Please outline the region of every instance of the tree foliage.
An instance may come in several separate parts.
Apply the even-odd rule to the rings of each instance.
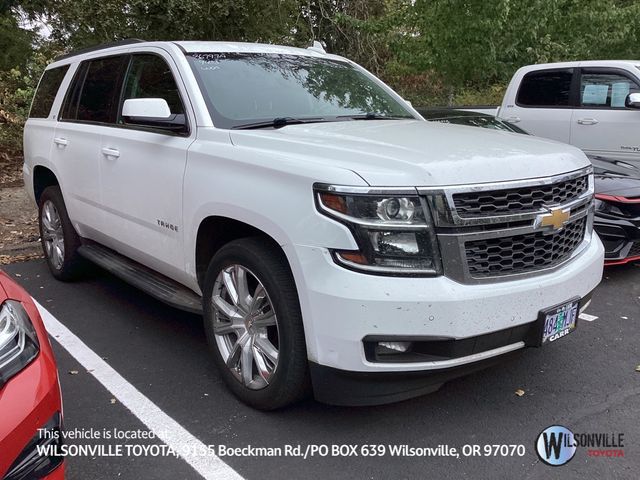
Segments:
[[[347,56],[379,75],[416,104],[455,102],[498,102],[509,78],[518,67],[526,64],[578,59],[640,59],[640,3],[636,0],[388,0],[99,0],[1,0],[0,5],[0,120],[0,149],[7,145],[6,138],[13,138],[13,149],[20,143],[14,132],[23,120],[36,82],[46,62],[62,51],[128,38],[151,40],[229,40],[308,46],[313,39],[323,41],[330,52]],[[41,37],[35,31],[39,25],[46,25],[49,35]]]

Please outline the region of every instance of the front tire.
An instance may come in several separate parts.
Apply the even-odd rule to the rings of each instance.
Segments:
[[[256,237],[233,241],[221,248],[210,262],[205,279],[203,299],[204,323],[208,341],[216,364],[225,383],[235,395],[248,405],[261,410],[271,410],[291,404],[305,397],[310,390],[307,357],[301,312],[294,280],[283,252],[268,240]]]
[[[45,188],[39,199],[39,225],[42,247],[51,273],[57,280],[68,281],[73,280],[79,277],[82,269],[83,261],[78,252],[81,242],[69,218],[60,188],[56,185]]]

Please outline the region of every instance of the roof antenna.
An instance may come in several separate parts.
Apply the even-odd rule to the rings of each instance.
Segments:
[[[316,40],[314,40],[312,46],[307,47],[307,49],[318,53],[325,54],[327,53],[322,43]]]

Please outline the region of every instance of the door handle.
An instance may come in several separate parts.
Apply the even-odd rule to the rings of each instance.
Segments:
[[[507,122],[512,123],[519,123],[521,120],[521,118],[516,116],[512,116],[505,119]]]
[[[582,118],[577,120],[577,123],[583,125],[594,125],[598,123],[598,120],[593,118]]]
[[[63,147],[68,145],[68,141],[65,138],[57,137],[53,139],[53,140],[56,145]]]
[[[101,150],[104,156],[111,157],[117,158],[120,156],[120,152],[116,149],[105,147],[104,146]]]

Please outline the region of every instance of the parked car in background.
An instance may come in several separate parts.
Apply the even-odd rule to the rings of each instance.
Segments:
[[[527,132],[515,125],[500,119],[493,115],[460,109],[442,108],[417,108],[417,110],[426,120],[434,122],[455,124],[459,125],[474,126],[484,128],[507,131],[509,132],[526,134]]]
[[[640,165],[640,61],[583,61],[525,66],[516,72],[509,85],[498,113],[499,118],[518,125],[533,135],[553,139],[576,146],[590,155],[599,155]]]
[[[605,265],[622,264],[640,260],[640,167],[618,160],[597,156],[589,156],[595,172],[596,212],[593,226],[605,245]],[[501,130],[517,133],[528,134],[524,130],[512,124],[491,116],[454,109],[417,109],[426,120]]]
[[[0,478],[7,480],[43,479],[54,480],[64,480],[64,457],[39,455],[38,447],[59,445],[61,441],[62,417],[62,403],[56,364],[47,333],[37,309],[30,296],[4,273],[0,272]]]
[[[640,167],[616,160],[600,157],[590,157],[595,170],[595,190],[596,194],[594,227],[605,245],[605,265],[625,264],[634,261],[640,261]]]

